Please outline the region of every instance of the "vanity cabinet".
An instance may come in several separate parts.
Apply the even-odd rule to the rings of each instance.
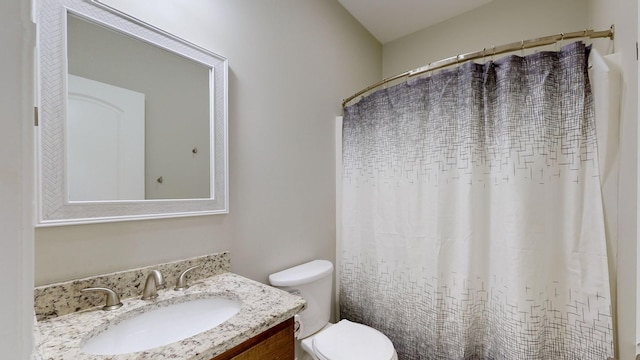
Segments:
[[[293,317],[258,335],[242,343],[211,360],[295,360],[294,348],[295,346],[294,339],[294,324]]]

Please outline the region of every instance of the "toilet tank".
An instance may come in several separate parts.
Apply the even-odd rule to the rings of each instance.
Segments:
[[[300,296],[306,300],[307,304],[306,309],[299,313],[300,331],[298,338],[301,339],[313,334],[321,329],[329,322],[330,316],[331,301],[333,264],[329,261],[325,260],[315,260],[269,275],[269,281],[272,285],[281,289]]]

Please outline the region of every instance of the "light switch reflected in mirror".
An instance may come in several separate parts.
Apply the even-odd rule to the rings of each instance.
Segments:
[[[228,65],[225,58],[136,19],[96,0],[46,0],[37,3],[38,59],[38,103],[39,123],[37,127],[38,191],[37,226],[46,226],[228,213],[227,107]]]

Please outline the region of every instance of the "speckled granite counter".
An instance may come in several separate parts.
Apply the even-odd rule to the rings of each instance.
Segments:
[[[111,359],[115,360],[130,359],[173,359],[208,360],[293,316],[303,308],[305,303],[302,298],[229,272],[223,272],[212,276],[190,282],[191,287],[183,291],[174,291],[168,281],[167,289],[158,291],[159,297],[153,300],[140,300],[138,296],[122,300],[123,306],[115,311],[103,311],[97,307],[39,321],[36,330],[37,351],[42,359],[71,359],[76,360],[87,359]],[[221,297],[242,301],[240,312],[217,327],[181,341],[146,351],[120,355],[102,356],[85,354],[80,351],[80,347],[86,339],[104,330],[109,326],[148,310],[172,303],[207,297]]]

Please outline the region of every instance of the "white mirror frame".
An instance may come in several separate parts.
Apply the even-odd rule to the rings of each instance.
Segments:
[[[36,129],[37,196],[38,200],[36,226],[49,226],[174,217],[228,213],[228,116],[227,112],[228,96],[228,63],[227,59],[170,34],[98,2],[100,0],[39,0],[36,11],[38,44],[37,53],[37,85],[38,123]],[[93,22],[193,60],[210,68],[211,108],[211,155],[212,163],[210,169],[211,198],[199,199],[117,201],[69,202],[67,194],[66,168],[65,123],[67,108],[67,61],[66,26],[68,12]]]

